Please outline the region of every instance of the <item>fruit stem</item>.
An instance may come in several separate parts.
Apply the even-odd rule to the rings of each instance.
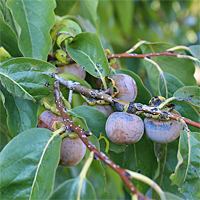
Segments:
[[[166,198],[163,191],[162,190],[158,185],[158,184],[149,178],[143,175],[136,172],[131,171],[127,169],[125,170],[132,176],[130,177],[141,181],[147,184],[155,190],[158,194],[162,200],[166,200]]]
[[[65,127],[63,126],[57,130],[53,132],[54,135],[58,135],[63,132],[65,131]]]
[[[82,170],[79,175],[80,179],[78,186],[79,185],[77,197],[77,199],[81,199],[81,194],[82,186],[83,182],[86,177],[86,176],[88,169],[89,169],[94,157],[94,153],[95,152],[91,151],[88,158],[83,167]]]

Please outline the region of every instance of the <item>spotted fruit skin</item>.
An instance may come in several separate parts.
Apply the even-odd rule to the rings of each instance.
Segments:
[[[54,122],[54,121],[58,121],[62,123],[63,123],[63,121],[62,117],[56,114],[49,110],[45,110],[40,116],[38,120],[38,127],[43,128],[50,129],[48,130],[54,131],[54,128],[53,130],[52,126]]]
[[[86,72],[83,68],[83,67],[76,63],[71,63],[73,64],[68,64],[64,66],[58,67],[58,72],[61,73],[70,73],[75,75],[82,79],[85,79],[86,75]]]
[[[173,141],[177,138],[178,138],[183,128],[183,124],[182,123],[175,120],[171,119],[167,121],[163,121],[151,118],[146,118],[144,119],[145,131],[146,135],[153,141],[160,143],[168,143]],[[180,115],[177,111],[173,110],[172,113],[177,114],[175,115]]]
[[[116,96],[116,98],[118,98],[122,100],[132,102],[136,99],[137,95],[137,86],[135,81],[131,76],[124,74],[117,74],[112,77],[115,80],[117,88],[119,89],[119,93]]]
[[[71,138],[67,137],[62,140],[60,152],[60,165],[70,167],[77,165],[84,157],[86,152],[86,147],[85,145],[80,138]]]
[[[99,104],[92,106],[88,105],[87,102],[82,103],[84,104],[82,105],[87,106],[93,107],[97,109],[108,117],[114,112],[113,107],[110,105],[97,105]]]
[[[109,139],[113,142],[117,144],[122,144],[120,145],[135,143],[139,141],[142,137],[144,132],[144,124],[141,118],[134,114],[131,114],[123,112],[115,112],[109,116],[106,123],[106,133]]]

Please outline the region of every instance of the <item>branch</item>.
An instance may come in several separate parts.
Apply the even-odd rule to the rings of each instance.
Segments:
[[[137,190],[130,180],[129,180],[131,177],[129,173],[124,169],[121,168],[117,165],[111,160],[103,153],[97,150],[94,144],[88,140],[88,139],[85,134],[85,131],[82,130],[77,126],[75,124],[69,117],[67,113],[67,109],[64,106],[61,99],[59,86],[59,82],[60,81],[56,80],[53,85],[55,102],[60,112],[63,119],[64,124],[66,129],[70,129],[69,128],[75,132],[76,132],[79,137],[90,151],[94,152],[94,158],[98,160],[99,159],[100,159],[118,173],[124,182],[130,190],[134,195],[137,195],[138,199],[145,200],[149,200],[149,199],[139,192]]]
[[[123,58],[121,57],[126,58],[150,58],[154,56],[165,56],[163,55],[172,56],[178,57],[183,54],[179,53],[175,53],[172,51],[165,51],[163,52],[154,53],[144,54],[129,53],[113,54],[107,55],[107,58]]]
[[[125,106],[127,106],[131,103],[127,101],[118,100],[120,99],[113,98],[109,95],[105,93],[105,92],[101,90],[97,90],[89,88],[85,86],[80,85],[80,83],[66,80],[59,76],[55,74],[55,79],[59,81],[62,85],[66,86],[68,89],[76,91],[82,94],[84,94],[88,95],[93,98],[105,100],[111,104],[115,104],[113,103],[116,102],[120,105],[124,107]],[[153,114],[162,114],[163,112],[162,110],[156,107],[152,107],[138,103],[134,103],[134,105],[137,110],[137,111],[146,112]],[[200,129],[200,123],[193,121],[184,117],[181,117],[187,124],[191,125]],[[181,118],[180,117],[180,116],[165,111],[166,115],[168,115],[169,118],[177,120]]]

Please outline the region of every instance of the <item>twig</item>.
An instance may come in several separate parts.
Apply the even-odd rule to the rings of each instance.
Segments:
[[[55,102],[60,112],[63,119],[64,124],[66,129],[70,129],[69,128],[75,132],[76,132],[79,137],[83,142],[89,150],[94,152],[94,158],[98,160],[99,159],[100,159],[117,172],[127,186],[133,194],[137,195],[138,198],[142,200],[147,200],[149,199],[139,192],[137,190],[130,180],[128,179],[131,178],[130,174],[124,169],[121,168],[117,165],[109,158],[103,153],[97,150],[94,144],[88,140],[88,139],[85,134],[85,131],[82,130],[77,126],[75,124],[69,117],[67,113],[67,109],[65,108],[63,104],[60,95],[59,82],[57,79],[54,83],[53,87],[54,89],[54,94]]]
[[[153,53],[143,54],[129,53],[113,54],[107,55],[107,58],[123,58],[121,57],[126,58],[150,58],[154,56],[165,56],[165,55],[169,56],[173,56],[177,57],[183,54],[179,53],[175,53],[172,51],[165,51],[163,52]]]
[[[82,94],[84,94],[88,95],[93,98],[105,100],[111,104],[115,103],[114,102],[114,101],[118,103],[122,106],[126,106],[130,104],[130,102],[126,101],[124,101],[114,98],[107,94],[105,94],[105,92],[101,90],[97,90],[89,88],[85,86],[80,85],[80,83],[66,80],[55,74],[55,79],[59,81],[60,83],[68,88],[76,91]],[[162,110],[158,108],[154,109],[154,107],[152,107],[138,103],[135,103],[136,109],[140,111],[147,112],[153,114],[163,114],[160,112],[164,112]],[[200,129],[200,123],[194,121],[186,118],[184,117],[181,118],[188,124],[191,125]],[[167,113],[171,119],[174,119],[176,120],[181,117],[179,116],[178,116],[169,112]]]

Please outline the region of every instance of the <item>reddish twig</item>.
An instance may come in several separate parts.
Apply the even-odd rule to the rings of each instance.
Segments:
[[[74,90],[82,94],[84,94],[88,95],[93,98],[100,99],[104,100],[112,104],[113,104],[113,100],[123,106],[127,106],[130,102],[126,101],[123,101],[118,99],[114,99],[109,95],[105,93],[105,92],[101,90],[97,90],[89,88],[85,86],[83,86],[78,83],[66,80],[55,74],[55,79],[59,81],[61,84],[65,86],[69,89]],[[194,121],[186,118],[184,117],[181,118],[186,122],[186,123],[195,127],[200,128],[200,123]],[[148,106],[145,105],[145,107],[146,109],[142,111],[154,114],[159,114],[160,112],[160,110],[156,111],[152,111],[149,109],[147,109],[152,107]],[[171,113],[169,117],[176,120],[177,119],[177,115]],[[139,104],[137,105],[141,105],[143,104]]]
[[[77,126],[75,124],[69,117],[67,113],[67,109],[65,108],[63,104],[60,96],[59,81],[55,81],[53,86],[55,102],[60,112],[63,119],[64,124],[66,128],[66,129],[70,129],[77,133],[77,134],[89,150],[94,152],[94,156],[96,160],[100,159],[117,172],[127,186],[133,194],[137,195],[138,198],[142,200],[147,200],[149,199],[139,192],[137,190],[130,180],[129,180],[131,177],[129,173],[127,173],[125,169],[121,168],[117,165],[109,158],[103,153],[97,150],[95,146],[92,142],[90,142],[86,136],[85,131],[82,130]]]
[[[179,55],[183,55],[180,53],[175,53],[172,51],[166,51],[162,52],[154,53],[143,54],[129,53],[113,54],[107,55],[107,58],[123,58],[121,57],[126,58],[150,58],[154,56],[165,56],[165,55],[169,56],[173,56],[177,57]]]

